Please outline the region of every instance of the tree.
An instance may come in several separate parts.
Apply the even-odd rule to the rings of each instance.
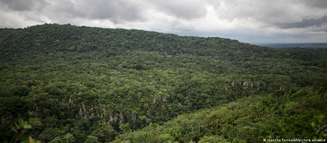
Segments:
[[[97,127],[91,134],[93,136],[97,138],[99,142],[109,142],[113,140],[114,140],[114,139],[117,134],[117,133],[113,128],[112,126],[106,123],[103,123]]]
[[[74,143],[75,142],[75,138],[72,134],[68,133],[62,136],[59,136],[50,141],[49,143]]]

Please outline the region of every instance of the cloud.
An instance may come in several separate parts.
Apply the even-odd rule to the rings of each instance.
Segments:
[[[300,20],[302,21],[289,23],[288,22],[286,23],[280,24],[279,27],[284,28],[297,28],[314,27],[324,27],[328,26],[326,24],[327,20],[327,16],[326,15],[319,18],[307,18]]]
[[[306,5],[311,6],[317,8],[326,8],[327,4],[327,1],[325,0],[302,0],[302,2]]]
[[[200,36],[215,36],[232,38],[247,42],[284,41],[289,40],[293,42],[301,41],[306,42],[326,42],[327,19],[326,8],[327,0],[276,0],[272,1],[266,0],[183,0],[176,1],[158,0],[62,0],[0,0],[0,27],[23,27],[37,24],[48,23],[69,23],[77,25],[117,28],[129,28],[149,30],[187,35]]]
[[[40,24],[40,23],[29,18],[28,16],[19,14],[20,13],[10,12],[4,11],[0,9],[0,18],[1,22],[0,23],[0,27],[9,28],[16,28],[25,27],[31,25]]]
[[[156,9],[158,9],[158,11],[165,13],[169,15],[175,16],[179,18],[186,19],[191,19],[198,18],[202,17],[206,15],[206,6],[207,2],[203,0],[180,0],[168,2],[167,0],[148,0],[147,2],[151,4]]]
[[[26,11],[31,10],[38,9],[45,5],[47,2],[44,0],[36,0],[38,1],[32,0],[0,0],[0,4],[9,9],[20,11]]]
[[[273,1],[257,0],[248,1],[242,0],[222,0],[219,5],[216,9],[218,14],[222,19],[239,20],[251,20],[258,23],[262,24],[264,26],[278,26],[285,23],[294,23],[299,22],[305,19],[315,19],[320,18],[326,15],[326,8],[320,8],[321,3],[326,0],[310,0],[311,2],[308,0],[277,0]]]
[[[67,18],[65,17],[74,18],[82,18],[94,20],[105,19],[111,20],[112,22],[119,23],[129,21],[142,20],[143,18],[141,5],[132,0],[94,0],[90,1],[86,0],[58,0],[54,1],[47,7],[50,11],[46,13],[52,17]]]

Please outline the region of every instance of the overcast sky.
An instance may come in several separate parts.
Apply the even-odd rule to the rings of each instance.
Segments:
[[[237,39],[244,42],[259,43],[290,42],[326,42],[327,20],[327,0],[0,0],[0,27],[6,27],[15,28],[28,26],[45,23],[53,23],[81,25],[90,26],[114,28],[129,28],[179,34],[180,35],[206,36],[213,36]]]

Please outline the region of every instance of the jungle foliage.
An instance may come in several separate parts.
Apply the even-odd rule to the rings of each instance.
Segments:
[[[145,142],[200,142],[260,142],[265,138],[326,138],[326,49],[317,48],[311,49],[296,48],[276,49],[256,46],[228,39],[179,36],[175,35],[137,30],[107,29],[88,27],[80,27],[69,25],[46,24],[20,29],[0,29],[0,142],[37,142],[64,143]]]

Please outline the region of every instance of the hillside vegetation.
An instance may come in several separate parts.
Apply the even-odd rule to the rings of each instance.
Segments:
[[[114,142],[261,142],[263,138],[326,138],[326,112],[326,49],[315,48],[311,49],[294,48],[282,49],[265,48],[228,39],[217,38],[188,37],[138,30],[108,29],[51,24],[46,24],[22,29],[0,29],[0,142],[38,141],[55,143],[66,142],[78,143],[83,142],[93,143]]]
[[[302,139],[325,139],[325,107],[326,97],[322,96],[318,93],[314,92],[310,89],[304,89],[292,94],[288,94],[277,97],[278,96],[266,95],[254,96],[242,98],[224,105],[209,109],[203,110],[190,114],[181,115],[174,119],[160,126],[156,124],[152,124],[141,130],[122,135],[114,142],[125,142],[129,141],[133,143],[148,142],[186,142],[195,141],[201,143],[239,142],[260,142],[271,139],[293,139],[297,138]]]

